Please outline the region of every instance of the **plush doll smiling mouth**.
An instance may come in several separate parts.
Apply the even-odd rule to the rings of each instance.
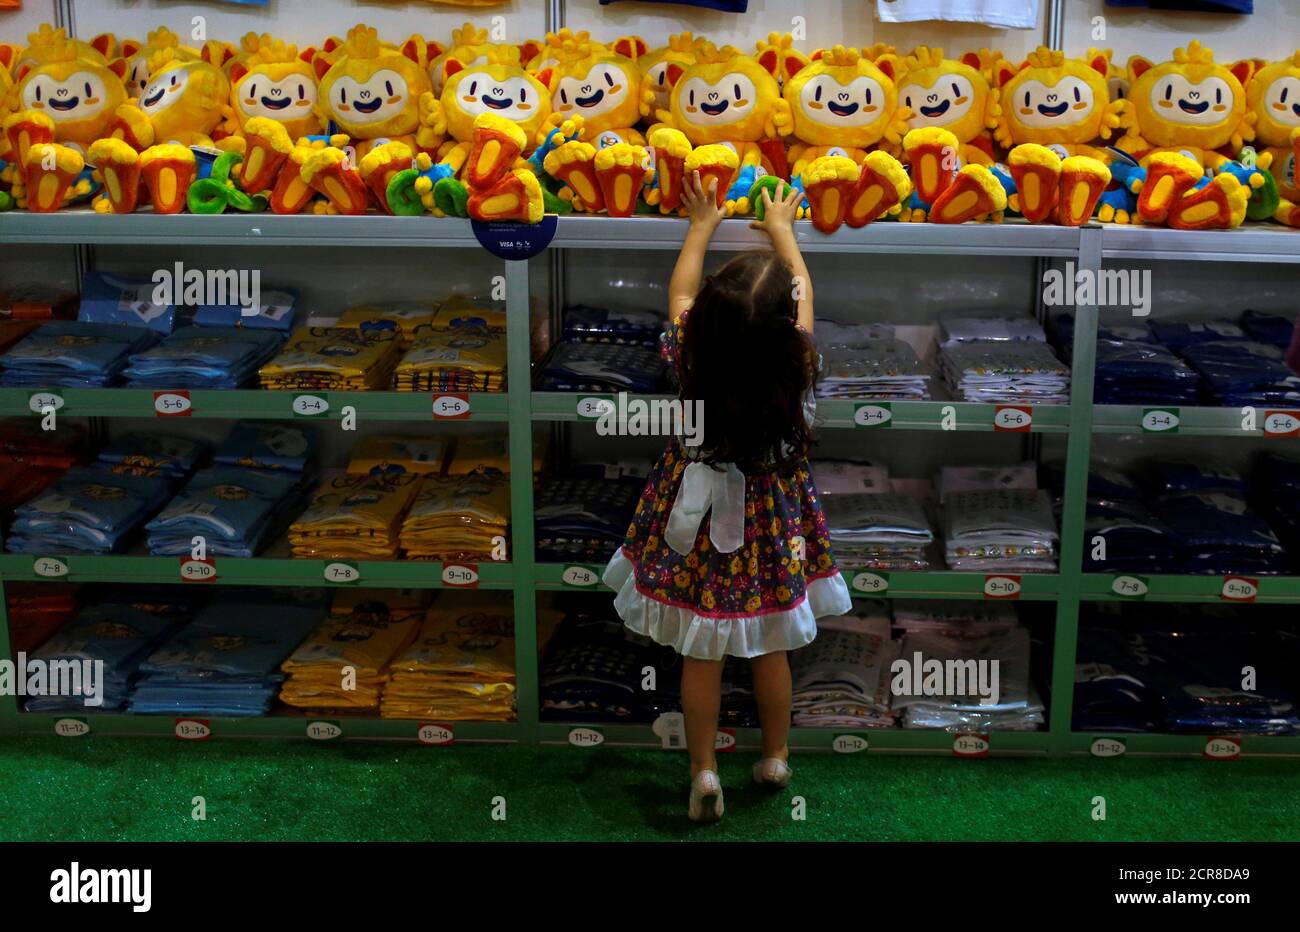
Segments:
[[[1037,108],[1039,113],[1045,116],[1052,117],[1057,117],[1063,115],[1068,109],[1068,105],[1065,101],[1055,106],[1050,106],[1046,104],[1040,104]]]
[[[1203,101],[1196,103],[1192,103],[1181,97],[1178,102],[1178,106],[1185,112],[1193,114],[1199,114],[1203,113],[1209,108],[1209,101]]]
[[[483,104],[494,110],[502,110],[510,108],[514,103],[513,98],[503,96],[497,97],[485,92],[480,98]]]
[[[167,91],[167,87],[163,86],[157,89],[155,93],[145,98],[141,102],[141,107],[146,108],[150,107],[159,102]]]
[[[944,115],[950,108],[951,102],[945,99],[941,104],[933,106],[921,105],[920,109],[920,113],[927,118],[935,118]]]
[[[50,107],[56,110],[63,112],[71,111],[79,105],[81,101],[80,97],[62,98],[62,99],[55,97],[48,101]]]
[[[602,101],[605,95],[603,90],[597,88],[593,92],[586,96],[579,96],[575,97],[575,102],[579,107],[586,108],[590,108],[596,106]],[[589,92],[592,88],[588,85],[581,89]]]

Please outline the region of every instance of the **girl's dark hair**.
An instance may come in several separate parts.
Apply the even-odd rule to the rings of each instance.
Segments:
[[[792,270],[771,251],[743,253],[727,262],[706,280],[684,321],[680,336],[679,367],[682,399],[702,401],[704,412],[703,461],[714,463],[735,463],[743,472],[772,468],[785,472],[811,448],[811,433],[803,412],[803,401],[815,378],[815,351],[808,335],[796,326],[797,306]]]

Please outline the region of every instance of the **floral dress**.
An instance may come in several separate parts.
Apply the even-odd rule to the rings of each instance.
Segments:
[[[805,457],[785,477],[774,471],[744,475],[731,463],[717,469],[693,460],[690,450],[675,438],[651,471],[624,542],[603,573],[604,581],[616,590],[615,607],[628,628],[695,659],[718,660],[726,656],[751,657],[805,646],[817,636],[816,618],[847,613],[852,601],[833,557],[826,521]],[[675,367],[682,316],[665,330],[662,352]]]

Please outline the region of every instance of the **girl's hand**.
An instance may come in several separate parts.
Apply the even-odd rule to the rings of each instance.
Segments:
[[[804,197],[803,192],[787,184],[785,195],[774,201],[770,187],[762,190],[763,213],[764,217],[761,221],[756,219],[750,223],[751,228],[764,230],[770,237],[783,233],[793,234],[793,225]]]
[[[702,182],[698,171],[692,173],[684,185],[681,198],[692,226],[699,226],[712,232],[726,215],[725,207],[718,207],[716,200],[718,178],[710,178],[707,190]]]

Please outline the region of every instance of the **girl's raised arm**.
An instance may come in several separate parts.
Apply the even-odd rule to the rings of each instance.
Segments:
[[[773,201],[770,188],[762,191],[764,219],[751,222],[751,227],[764,230],[768,234],[775,252],[791,269],[797,304],[797,322],[808,334],[812,334],[814,322],[813,292],[810,274],[798,246],[793,230],[793,221],[804,195],[796,189],[787,186],[786,195]]]
[[[669,320],[674,321],[692,305],[701,285],[703,262],[712,235],[725,214],[725,209],[716,205],[717,178],[711,179],[707,189],[703,186],[698,172],[694,172],[683,187],[682,198],[690,219],[690,225],[669,284],[668,295]]]

